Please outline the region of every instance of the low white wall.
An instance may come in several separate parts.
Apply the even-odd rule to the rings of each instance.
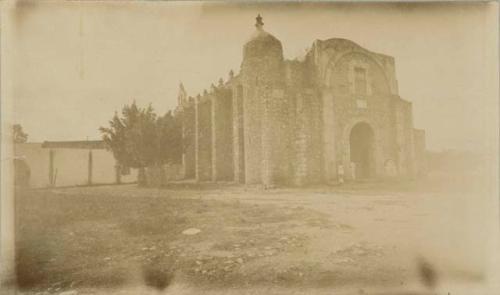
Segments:
[[[24,160],[30,169],[30,187],[46,187],[50,186],[50,151],[53,150],[53,169],[55,176],[55,186],[64,186],[87,185],[89,180],[88,176],[89,172],[89,152],[92,152],[92,184],[111,184],[116,182],[115,160],[112,153],[106,150],[102,149],[64,148],[42,148],[42,143],[15,144],[15,154],[16,158]],[[137,179],[137,169],[130,169],[130,174],[121,176],[121,182],[126,183],[135,182]]]
[[[43,149],[41,143],[28,143],[24,144],[15,144],[14,149],[14,153],[16,158],[24,160],[30,169],[30,187],[44,187],[49,186],[49,165],[50,161],[48,149]]]

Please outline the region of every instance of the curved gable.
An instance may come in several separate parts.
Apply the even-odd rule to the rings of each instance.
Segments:
[[[372,72],[384,77],[386,85],[378,84],[379,88],[384,90],[388,89],[389,93],[398,95],[397,82],[395,75],[395,69],[394,58],[367,50],[356,43],[350,40],[339,38],[333,38],[324,41],[318,40],[314,43],[314,53],[318,70],[319,78],[326,87],[330,86],[332,70],[350,58],[360,60],[366,64],[370,64]]]
[[[373,57],[363,52],[355,51],[349,51],[332,58],[330,63],[328,63],[325,73],[324,82],[327,86],[334,88],[338,93],[346,95],[355,93],[354,87],[355,73],[357,69],[364,70],[366,77],[366,91],[368,96],[390,94],[391,91],[390,84],[385,71],[377,62]]]

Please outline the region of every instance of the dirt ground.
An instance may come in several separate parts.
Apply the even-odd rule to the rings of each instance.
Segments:
[[[471,180],[470,175],[443,179],[437,176],[418,181],[370,182],[303,188],[280,188],[269,190],[254,187],[219,184],[176,183],[161,189],[141,188],[133,185],[84,187],[18,191],[16,198],[17,282],[21,294],[302,294],[389,294],[490,294],[491,270],[497,265],[491,259],[495,244],[496,206],[493,179]],[[182,233],[188,229],[198,229],[192,235]]]

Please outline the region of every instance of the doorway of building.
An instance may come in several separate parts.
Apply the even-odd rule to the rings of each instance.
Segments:
[[[350,138],[350,160],[353,164],[353,175],[355,179],[366,179],[374,176],[375,167],[374,166],[374,136],[373,131],[369,124],[362,122],[357,124],[351,129]]]
[[[30,181],[30,177],[31,173],[30,168],[26,161],[24,159],[16,158],[14,160],[15,186],[18,187],[29,187]]]

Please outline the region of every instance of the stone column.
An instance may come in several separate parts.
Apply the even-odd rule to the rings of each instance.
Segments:
[[[92,152],[90,149],[88,156],[88,185],[92,185],[93,181],[92,182],[93,165],[93,161]]]
[[[414,178],[416,175],[416,166],[415,161],[416,163],[415,150],[415,144],[413,134],[413,129],[414,131],[413,124],[412,105],[410,102],[406,110],[406,132],[407,142],[408,150],[407,148],[408,160],[408,173],[407,173],[409,177]]]
[[[196,181],[206,181],[212,179],[212,137],[211,102],[207,93],[200,100],[197,105],[196,120],[197,137],[196,144]]]
[[[182,139],[181,137],[182,149],[182,164],[181,162],[182,171],[181,169],[182,178],[185,179],[189,178],[188,155],[187,156],[189,145],[190,144],[189,140],[189,136],[187,133],[188,126],[187,128],[188,120],[189,120],[187,111],[186,107],[183,107],[180,112],[179,115],[181,119],[181,131]]]
[[[288,157],[289,150],[286,148],[288,139],[288,122],[287,118],[288,112],[288,105],[282,88],[277,87],[268,89],[262,94],[263,106],[262,113],[263,117],[262,122],[262,181],[264,185],[271,187],[284,182],[288,177],[287,173],[289,169],[286,169],[289,162]]]
[[[233,96],[232,94],[233,106],[232,114],[233,126],[232,132],[233,140],[233,166],[234,180],[237,184],[241,182],[240,175],[240,163],[239,159],[240,155],[239,144],[239,126],[238,93],[239,86],[233,88]]]
[[[196,136],[195,132],[196,124],[196,119],[195,108],[196,108],[194,100],[190,98],[189,104],[184,107],[181,114],[182,118],[183,142],[183,161],[184,177],[189,179],[190,178],[195,178],[195,162],[196,152],[195,154]]]
[[[222,87],[220,87],[215,90],[213,95],[211,98],[211,118],[212,156],[212,181],[219,181],[224,180],[227,181],[234,180],[233,145],[233,135],[232,96],[230,90]]]
[[[309,170],[307,156],[308,158],[308,150],[309,134],[312,130],[309,130],[309,124],[308,107],[307,102],[302,94],[303,93],[298,93],[296,101],[296,114],[297,114],[295,130],[295,147],[296,155],[295,153],[294,178],[293,180],[295,185],[299,186],[303,185],[307,183],[308,169]]]
[[[186,121],[186,117],[185,110],[181,108],[179,115],[181,119],[181,142],[183,147],[182,148],[181,163],[182,171],[181,169],[182,178],[185,179],[187,174],[186,153],[185,147],[186,139],[185,129]]]
[[[275,185],[274,170],[274,161],[275,161],[273,153],[274,146],[273,145],[274,136],[275,136],[273,131],[277,128],[273,113],[274,109],[273,103],[274,103],[273,99],[266,91],[261,97],[263,103],[262,114],[261,142],[262,150],[262,155],[261,174],[262,182],[265,187],[271,187]]]
[[[412,177],[414,174],[414,161],[413,134],[411,104],[396,97],[395,117],[396,135],[396,141],[398,148],[398,165],[399,175],[402,176]]]
[[[115,171],[115,183],[117,184],[121,184],[121,166],[117,163],[119,162],[115,162],[115,167],[114,165]]]
[[[51,187],[55,186],[55,181],[56,181],[55,177],[54,160],[55,151],[54,150],[50,150],[49,153],[49,186]]]
[[[243,109],[243,87],[239,84],[233,91],[232,99],[233,103],[232,113],[233,125],[233,161],[234,181],[238,183],[245,183],[244,174],[244,146]]]
[[[320,183],[324,182],[324,167],[323,165],[324,159],[322,151],[323,145],[322,139],[323,133],[322,102],[316,91],[312,92],[313,109],[312,113],[313,119],[313,128],[312,126],[313,138],[312,144],[313,150],[313,155],[312,159],[313,163],[312,179],[314,183]]]
[[[200,164],[199,159],[200,161],[199,152],[200,148],[199,145],[200,141],[199,139],[200,135],[199,116],[199,108],[200,98],[199,96],[195,98],[195,102],[194,106],[195,110],[195,136],[194,140],[195,168],[195,179],[196,181],[200,181]]]
[[[333,96],[330,89],[326,88],[322,90],[322,118],[323,126],[322,135],[323,141],[322,139],[323,151],[322,149],[323,157],[323,169],[324,177],[327,182],[334,182],[337,178],[337,162],[338,164],[336,145],[336,137],[341,138],[342,134],[336,134],[334,109]]]
[[[214,182],[218,180],[218,147],[219,135],[218,124],[217,124],[220,119],[218,115],[219,111],[219,101],[215,92],[210,96],[211,106],[210,112],[211,114],[211,149],[212,157],[211,161],[212,165],[211,166],[212,170],[211,175],[211,180]]]
[[[256,184],[261,183],[261,168],[262,164],[261,153],[262,148],[261,145],[261,139],[262,109],[261,105],[262,103],[259,97],[260,92],[258,87],[249,87],[244,95],[243,106],[244,139],[245,171],[245,183],[250,184]]]

